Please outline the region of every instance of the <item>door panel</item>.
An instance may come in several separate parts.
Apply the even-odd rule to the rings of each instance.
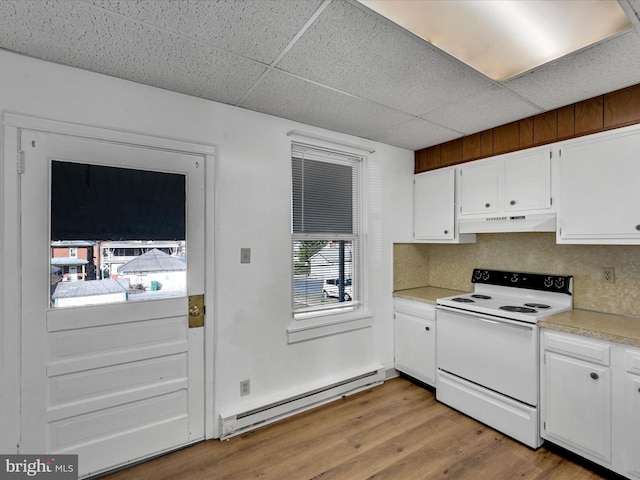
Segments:
[[[22,348],[22,386],[21,453],[78,453],[80,477],[97,473],[194,442],[204,438],[204,373],[203,328],[188,328],[188,298],[183,293],[167,298],[148,297],[143,300],[99,305],[52,308],[49,264],[51,253],[50,197],[57,194],[51,188],[51,166],[53,161],[172,173],[184,176],[186,186],[186,243],[186,282],[188,295],[204,294],[204,158],[198,155],[22,130],[21,147],[25,154],[25,169],[21,176]],[[80,277],[75,282],[79,287],[89,284]]]

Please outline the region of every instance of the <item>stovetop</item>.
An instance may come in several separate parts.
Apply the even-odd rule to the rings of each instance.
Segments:
[[[474,269],[472,279],[475,287],[472,293],[437,299],[436,306],[442,306],[452,309],[483,314],[531,323],[536,323],[541,319],[568,310],[572,309],[572,276],[545,275],[489,270]]]

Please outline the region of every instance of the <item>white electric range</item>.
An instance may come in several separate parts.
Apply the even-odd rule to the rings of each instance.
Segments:
[[[537,324],[539,320],[572,308],[573,276],[474,269],[472,274],[473,292],[437,300],[437,356],[436,399],[467,414],[533,448],[541,446],[538,421],[539,385],[539,336]]]

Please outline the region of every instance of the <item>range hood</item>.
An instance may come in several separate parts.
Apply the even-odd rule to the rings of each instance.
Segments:
[[[463,218],[459,219],[459,234],[472,233],[496,233],[519,232],[556,232],[556,213],[549,213],[547,214],[515,215],[477,218]]]

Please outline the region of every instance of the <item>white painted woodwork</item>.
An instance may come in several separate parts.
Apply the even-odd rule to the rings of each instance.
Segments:
[[[519,214],[548,212],[552,211],[551,175],[551,147],[541,147],[497,156],[489,159],[470,162],[460,166],[461,216],[502,216]]]
[[[615,414],[622,416],[625,428],[624,441],[626,445],[626,460],[625,475],[640,480],[640,375],[636,372],[627,371],[624,380],[624,397],[625,405],[624,410]],[[627,355],[633,355],[636,359],[640,358],[640,351],[637,350]]]
[[[505,212],[517,212],[547,210],[551,209],[551,161],[549,148],[541,148],[510,154],[503,159],[503,173],[504,177],[502,205]]]
[[[543,329],[541,335],[541,431],[544,438],[628,478],[640,479],[640,363],[640,348],[610,342],[552,330]],[[598,374],[596,379],[591,374]]]
[[[611,462],[611,377],[610,368],[547,351],[545,363],[545,377],[546,387],[545,391],[546,411],[544,422],[545,438],[583,453],[589,458],[595,457],[606,462]],[[591,377],[597,375],[596,379]]]
[[[559,171],[560,179],[560,210],[558,218],[557,243],[640,244],[640,212],[637,207],[640,203],[640,191],[637,181],[640,175],[640,163],[637,158],[640,147],[640,126],[631,126],[626,128],[583,137],[562,145]]]
[[[413,204],[414,220],[414,240],[418,242],[443,243],[464,243],[475,242],[475,234],[460,235],[458,231],[456,205],[457,205],[456,167],[448,167],[428,172],[414,175],[414,200]]]
[[[488,160],[482,160],[471,162],[460,167],[461,211],[461,215],[480,214],[490,214],[497,213],[498,209],[498,163],[497,159],[493,158]]]
[[[416,240],[427,239],[437,239],[450,240],[454,238],[455,230],[455,169],[449,168],[414,176],[414,236]]]
[[[395,368],[431,386],[435,386],[436,362],[436,313],[435,306],[418,302],[396,299],[395,304]]]
[[[189,294],[204,293],[204,157],[200,155],[27,130],[21,130],[22,148],[25,153],[25,170],[21,178],[22,341],[22,382],[21,453],[79,453],[79,475],[84,477],[204,439],[204,328],[188,329],[187,297],[170,298],[71,308],[49,309],[49,225],[50,161],[59,160],[185,174],[187,185],[187,286]]]

